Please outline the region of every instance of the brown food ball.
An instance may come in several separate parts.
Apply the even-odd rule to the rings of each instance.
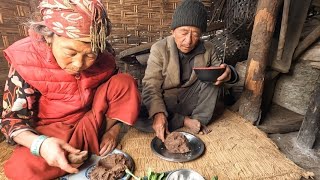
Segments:
[[[188,139],[181,133],[179,132],[173,132],[169,134],[165,140],[164,143],[165,146],[170,153],[185,153],[190,152],[189,143]]]
[[[80,164],[84,162],[88,157],[88,151],[81,151],[81,152],[74,154],[71,153],[67,155],[69,156],[67,157],[69,162],[72,164]]]
[[[128,159],[123,155],[125,154],[113,154],[109,155],[104,158],[100,159],[97,165],[90,174],[90,179],[93,180],[106,180],[106,179],[110,180],[114,180],[119,179],[124,176],[125,172],[125,169],[131,169],[131,165],[129,159]]]

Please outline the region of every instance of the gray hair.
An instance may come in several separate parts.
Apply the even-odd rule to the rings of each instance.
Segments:
[[[43,24],[43,22],[30,21],[26,23],[25,24],[25,25],[38,34],[42,36],[42,39],[41,40],[45,41],[45,38],[43,37],[53,37],[53,36],[55,33],[48,28],[48,27]]]
[[[41,35],[41,39],[38,40],[45,42],[46,42],[45,37],[53,37],[55,33],[48,28],[48,27],[43,24],[43,22],[32,21],[28,21],[30,22],[25,23],[25,25],[38,34]],[[110,43],[106,40],[106,46],[105,48],[107,51],[115,56],[115,51]]]

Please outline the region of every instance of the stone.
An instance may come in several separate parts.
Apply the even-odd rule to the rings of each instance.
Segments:
[[[308,65],[303,63],[298,63],[292,66],[292,73],[286,74],[281,75],[276,85],[274,94],[273,98],[273,102],[292,111],[302,115],[305,115],[307,109],[310,101],[310,97],[315,89],[315,84],[319,79],[320,74],[320,70],[315,69]]]

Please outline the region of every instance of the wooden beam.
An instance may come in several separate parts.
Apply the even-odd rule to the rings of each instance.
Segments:
[[[281,26],[281,32],[278,47],[280,48],[278,51],[277,58],[273,59],[272,63],[271,65],[272,69],[276,70],[282,73],[288,73],[290,69],[292,63],[294,51],[299,43],[299,41],[303,27],[305,21],[307,16],[309,7],[311,2],[311,0],[290,0],[290,5],[288,17],[289,18],[285,19],[284,16],[282,20],[287,20],[286,27]],[[286,28],[286,30],[285,34],[283,34],[284,28]],[[285,8],[284,10],[286,11],[289,9]]]
[[[293,60],[296,60],[304,51],[320,37],[320,25],[318,26],[306,37],[301,41],[295,51],[293,56]]]
[[[304,148],[312,149],[313,147],[319,132],[320,124],[320,79],[318,79],[314,92],[310,99],[310,103],[307,110],[306,114],[301,127],[298,134],[297,139],[297,141],[298,145]]]
[[[283,10],[282,15],[281,26],[279,38],[278,47],[276,58],[277,60],[281,60],[282,58],[283,53],[284,49],[285,43],[287,32],[288,25],[289,13],[291,0],[284,0]]]
[[[270,106],[270,110],[269,111],[263,119],[260,125],[257,126],[258,128],[266,133],[275,134],[273,133],[278,133],[282,134],[286,133],[299,131],[300,128],[304,118],[304,116],[285,108],[279,105],[275,104],[271,104]]]
[[[257,6],[250,46],[248,56],[248,65],[246,74],[245,85],[245,89],[240,99],[241,103],[239,110],[240,114],[246,119],[254,123],[260,119],[261,115],[261,103],[264,84],[265,73],[272,36],[273,36],[275,27],[277,14],[280,6],[284,2],[281,0],[277,1],[277,0],[272,1],[268,0],[259,0]]]
[[[142,44],[140,45],[135,47],[129,48],[125,50],[121,51],[117,57],[120,59],[131,56],[135,55],[148,52],[153,44],[155,43],[153,42],[151,43]]]
[[[292,132],[296,132],[301,126],[301,122],[299,125],[298,121],[296,124],[284,125],[272,125],[268,126],[262,125],[257,126],[258,128],[266,133],[271,134],[275,134],[275,133],[279,134],[283,134]]]

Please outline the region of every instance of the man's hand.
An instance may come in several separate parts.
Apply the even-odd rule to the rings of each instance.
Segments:
[[[60,139],[52,137],[48,137],[42,144],[40,150],[40,154],[46,161],[50,166],[53,166],[58,167],[65,171],[69,173],[77,173],[79,170],[73,167],[69,164],[65,154],[65,150],[66,152],[75,154],[80,152],[80,150],[76,149],[64,141]]]
[[[224,67],[225,69],[224,73],[220,76],[218,77],[216,83],[215,81],[215,85],[219,85],[230,80],[231,78],[231,71],[228,65],[226,64],[221,64],[220,67]]]
[[[162,113],[158,113],[154,115],[154,121],[152,126],[155,132],[157,137],[163,142],[164,142],[165,138],[165,134],[169,134],[168,126],[167,121],[167,119],[164,113],[160,112]]]

